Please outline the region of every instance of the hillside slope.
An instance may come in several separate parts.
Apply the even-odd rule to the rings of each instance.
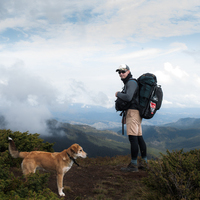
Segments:
[[[55,151],[61,151],[66,148],[67,148],[74,143],[77,143],[81,145],[88,154],[89,157],[106,156],[125,155],[129,154],[129,146],[127,146],[127,143],[122,142],[123,140],[127,142],[127,140],[121,136],[116,133],[112,131],[100,131],[92,127],[85,125],[73,125],[66,123],[61,123],[55,120],[49,120],[48,123],[49,131],[50,135],[41,135],[40,137],[46,141],[50,142],[51,143],[55,143],[54,147],[53,147]]]
[[[48,123],[49,131],[48,129],[49,135],[40,135],[46,141],[53,143],[55,142],[54,149],[56,151],[61,151],[67,147],[74,143],[79,143],[83,148],[89,152],[89,157],[106,156],[125,155],[130,154],[130,145],[126,134],[122,137],[120,129],[106,130],[98,130],[93,127],[86,125],[74,125],[67,123],[62,123],[55,120],[49,120]],[[187,118],[184,123],[187,124],[184,129],[174,127],[164,126],[143,126],[143,136],[147,144],[148,150],[148,154],[149,158],[160,156],[160,152],[164,153],[167,149],[170,150],[178,150],[183,148],[185,152],[194,149],[200,149],[200,129],[197,127],[192,129],[187,127],[191,127],[194,120],[187,121]]]
[[[182,118],[180,119],[176,122],[164,124],[166,125],[164,126],[171,127],[182,129],[200,129],[200,119],[198,118]]]
[[[170,127],[161,127],[151,126],[149,127],[144,129],[144,137],[149,147],[153,147],[160,150],[161,151],[166,151],[166,149],[170,150],[177,150],[184,149],[184,151],[188,151],[192,149],[199,149],[200,147],[200,129],[182,129]]]

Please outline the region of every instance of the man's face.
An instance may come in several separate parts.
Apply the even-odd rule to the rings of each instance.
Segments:
[[[125,79],[128,75],[130,72],[130,70],[121,70],[117,72],[120,74],[118,75],[122,78],[120,79]]]

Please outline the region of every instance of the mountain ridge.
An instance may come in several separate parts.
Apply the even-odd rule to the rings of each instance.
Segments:
[[[45,141],[52,142],[56,142],[54,147],[56,151],[61,151],[65,147],[70,145],[75,142],[80,144],[90,152],[89,156],[93,157],[102,156],[108,156],[125,155],[130,154],[130,146],[127,135],[121,135],[121,128],[116,128],[112,130],[99,130],[95,128],[88,125],[74,125],[67,123],[59,122],[55,120],[50,120],[48,123],[49,131],[49,136],[41,135],[41,136]],[[181,128],[166,126],[151,126],[143,125],[143,136],[147,144],[149,157],[155,157],[159,156],[160,152],[165,153],[167,149],[170,150],[176,150],[183,149],[186,151],[196,148],[200,148],[200,125],[196,128],[191,129],[190,127],[192,122],[195,121],[186,118],[184,121],[188,126],[190,128],[179,129]],[[181,123],[178,120],[177,124]]]
[[[175,122],[165,124],[164,126],[171,127],[179,128],[184,129],[186,129],[191,128],[189,129],[195,128],[200,129],[200,119],[198,118],[193,118],[187,117],[189,118],[182,118]]]
[[[115,107],[107,108],[100,106],[89,105],[77,104],[70,104],[64,112],[59,112],[51,111],[54,119],[59,120],[57,121],[65,122],[73,124],[87,124],[96,128],[101,129],[106,129],[113,128],[117,126],[120,127],[121,119],[120,112],[116,112]],[[148,120],[143,119],[143,124],[146,125],[154,125],[158,126],[163,125],[169,123],[175,122],[181,118],[185,118],[189,117],[200,118],[200,108],[164,108],[162,107],[156,114],[152,119]]]

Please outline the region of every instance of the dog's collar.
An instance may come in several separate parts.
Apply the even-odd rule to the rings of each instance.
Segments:
[[[78,166],[80,166],[73,157],[71,157],[67,152],[67,154],[72,161]]]

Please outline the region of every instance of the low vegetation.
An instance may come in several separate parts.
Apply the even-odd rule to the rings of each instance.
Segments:
[[[155,194],[153,199],[161,199],[158,197],[162,196],[165,199],[200,199],[200,150],[192,150],[189,152],[183,152],[183,150],[179,150],[181,151],[177,151],[169,152],[168,150],[166,155],[162,154],[162,158],[156,161],[150,161],[148,165],[148,177],[143,181]]]
[[[21,173],[20,165],[22,160],[20,159],[14,159],[9,155],[8,148],[8,136],[13,138],[19,150],[27,151],[38,150],[53,152],[53,144],[48,142],[44,143],[42,139],[39,138],[39,134],[33,134],[17,132],[13,132],[9,130],[0,130],[0,199],[6,200],[13,199],[19,200],[26,199],[32,200],[47,199],[81,199],[94,200],[98,199],[109,200],[119,199],[126,200],[131,200],[135,199],[140,200],[162,200],[166,199],[179,200],[200,199],[200,150],[192,150],[188,152],[184,152],[183,150],[175,151],[167,151],[166,154],[161,154],[161,158],[154,160],[150,160],[146,166],[146,171],[141,171],[138,173],[125,173],[120,172],[121,165],[129,162],[130,156],[100,157],[94,158],[78,159],[78,162],[82,167],[73,166],[68,175],[67,176],[68,186],[65,186],[64,190],[67,195],[61,198],[57,195],[57,191],[48,186],[51,181],[50,179],[51,173],[41,173],[31,174],[26,181],[24,176]],[[70,187],[70,179],[74,180],[76,173],[81,185],[82,184],[81,180],[83,179],[85,188],[90,185],[89,189],[83,189],[80,191],[75,191],[78,187],[75,182]],[[21,175],[16,176],[16,172]]]
[[[42,174],[37,173],[29,175],[26,181],[24,176],[19,177],[15,177],[11,170],[13,168],[20,168],[21,163],[23,159],[17,158],[19,159],[13,159],[10,155],[8,151],[8,136],[14,140],[19,151],[23,150],[24,151],[40,150],[45,151],[53,152],[53,147],[52,149],[53,144],[48,143],[43,143],[42,139],[38,138],[39,134],[30,134],[27,132],[22,133],[20,132],[13,132],[9,130],[0,130],[0,188],[0,199],[6,200],[15,199],[15,200],[22,199],[57,199],[57,195],[47,188],[48,173]]]

